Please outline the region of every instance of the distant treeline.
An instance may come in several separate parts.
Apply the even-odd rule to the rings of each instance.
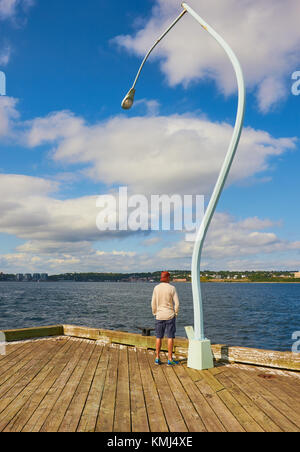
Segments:
[[[48,281],[64,281],[99,282],[126,282],[132,280],[142,280],[146,281],[150,280],[157,281],[160,279],[161,272],[156,272],[154,273],[132,273],[128,274],[116,273],[70,273],[59,275],[53,275],[48,277]]]
[[[204,282],[232,282],[236,281],[251,282],[300,282],[300,278],[296,279],[293,274],[296,272],[282,271],[245,271],[241,272],[227,271],[220,271],[216,272],[207,270],[201,272],[201,280]],[[98,273],[94,272],[82,273],[67,273],[48,276],[48,281],[52,282],[59,281],[97,282],[160,282],[161,271],[157,271],[155,272],[127,273]],[[191,272],[186,270],[174,270],[169,272],[171,273],[171,282],[173,279],[191,282]],[[16,281],[16,275],[0,273],[0,281]]]

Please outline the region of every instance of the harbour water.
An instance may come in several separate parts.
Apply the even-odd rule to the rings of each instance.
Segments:
[[[56,282],[32,283],[0,282],[0,330],[60,324],[67,324],[139,333],[137,326],[155,327],[151,309],[151,300],[154,283],[94,283]],[[214,343],[286,351],[290,351],[293,343],[292,335],[296,331],[300,331],[300,284],[207,283],[202,285],[203,290],[206,336]],[[177,324],[177,336],[185,337],[184,326],[193,324],[192,288],[190,284],[175,284],[180,298],[181,306]]]

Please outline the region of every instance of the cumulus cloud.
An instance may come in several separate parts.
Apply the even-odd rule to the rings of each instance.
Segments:
[[[265,113],[279,101],[285,97],[288,91],[285,80],[288,74],[292,72],[300,62],[299,46],[300,42],[300,30],[299,26],[300,4],[298,0],[264,0],[221,0],[191,0],[187,3],[225,38],[235,51],[243,66],[248,87],[256,90],[260,110]],[[231,64],[224,52],[210,35],[204,32],[197,22],[190,15],[186,15],[175,28],[160,44],[152,58],[161,58],[161,68],[172,87],[182,82],[185,86],[194,80],[214,79],[219,89],[226,95],[232,94],[237,88]],[[120,36],[115,39],[116,43],[127,50],[143,57],[148,49],[179,13],[179,2],[175,0],[156,0],[149,19],[143,27],[131,35]]]
[[[20,9],[27,11],[34,3],[34,0],[0,0],[0,20],[4,20],[14,18],[18,13]]]
[[[270,230],[278,227],[280,223],[270,221],[269,219],[249,218],[238,221],[233,217],[225,213],[216,213],[212,222],[205,244],[203,252],[203,265],[216,269],[225,268],[236,270],[241,269],[263,269],[268,268],[281,269],[288,268],[288,263],[292,261],[293,252],[295,255],[295,262],[300,253],[300,242],[281,239],[278,235]],[[176,269],[180,264],[189,263],[192,255],[194,244],[182,240],[175,243],[173,246],[164,248],[157,254],[162,260],[177,263]],[[276,260],[280,255],[280,259]]]
[[[1,49],[0,54],[0,66],[2,66],[2,67],[7,65],[10,59],[11,53],[11,47],[8,45],[5,46],[5,47]]]
[[[144,270],[154,270],[162,267],[177,268],[190,268],[193,243],[183,241],[181,233],[173,232],[174,246],[162,248],[158,253],[151,248],[158,244],[163,245],[163,237],[158,235],[142,241],[142,249],[125,250],[114,249],[114,245],[122,243],[111,241],[112,250],[104,249],[103,239],[123,238],[130,234],[139,234],[143,238],[144,232],[118,231],[101,233],[96,227],[96,217],[98,212],[96,206],[96,197],[92,196],[65,200],[58,199],[60,187],[58,183],[44,179],[18,175],[0,175],[0,191],[2,195],[0,202],[0,232],[18,237],[24,241],[13,253],[0,254],[0,263],[2,271],[12,272],[45,271],[50,273],[94,271],[104,272],[115,271],[126,272]],[[286,259],[290,262],[300,253],[300,243],[281,239],[274,231],[281,223],[255,217],[238,220],[227,214],[216,213],[205,245],[204,254],[205,264],[211,268],[253,268],[257,264],[265,260],[265,267],[284,268]],[[240,266],[234,267],[239,260]],[[282,257],[275,262],[279,255]]]
[[[0,190],[1,194],[0,207],[1,214],[0,221],[0,229],[1,233],[13,234],[20,238],[28,240],[43,241],[45,247],[50,242],[65,243],[92,241],[97,239],[100,234],[96,227],[96,217],[97,213],[96,204],[97,196],[90,196],[74,199],[61,200],[54,195],[60,187],[57,182],[44,179],[20,175],[0,174]]]
[[[15,124],[15,120],[19,117],[19,114],[16,107],[17,103],[17,100],[13,98],[5,96],[0,96],[0,137],[9,136]]]
[[[169,193],[201,194],[206,195],[211,192],[226,154],[233,130],[232,126],[227,123],[214,123],[207,119],[191,115],[154,116],[129,118],[120,116],[101,123],[90,125],[70,112],[65,111],[51,114],[44,118],[38,118],[30,123],[26,140],[29,146],[33,147],[47,143],[52,144],[52,158],[58,162],[86,165],[85,174],[96,181],[100,181],[108,185],[119,184],[127,185],[135,193],[146,194]],[[266,132],[248,127],[244,129],[240,146],[230,176],[229,183],[240,182],[270,168],[270,158],[281,155],[287,151],[295,148],[296,138],[275,138]]]
[[[71,268],[75,271],[81,271],[96,268],[103,272],[114,259],[122,265],[129,266],[128,258],[134,261],[135,251],[114,250],[110,252],[101,250],[101,244],[104,238],[121,238],[134,233],[130,231],[101,232],[97,229],[96,218],[99,211],[96,205],[97,196],[89,196],[72,199],[59,199],[60,184],[54,181],[41,178],[10,174],[0,174],[0,191],[1,195],[0,204],[0,233],[12,235],[24,240],[23,244],[19,245],[13,253],[0,255],[0,263],[2,270],[16,271],[45,269],[49,271],[67,271]],[[93,248],[98,241],[98,249]]]

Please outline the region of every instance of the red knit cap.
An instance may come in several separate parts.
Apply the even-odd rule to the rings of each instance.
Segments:
[[[170,277],[170,273],[166,272],[162,272],[161,277],[161,282],[169,282]]]

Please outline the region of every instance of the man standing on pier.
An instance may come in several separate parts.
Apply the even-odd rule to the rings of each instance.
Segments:
[[[155,327],[156,335],[156,357],[155,364],[161,364],[160,355],[162,340],[166,334],[168,337],[168,364],[170,367],[179,363],[173,360],[173,350],[176,331],[176,317],[178,316],[179,308],[179,298],[175,287],[170,284],[170,274],[167,272],[162,272],[161,277],[161,283],[154,288],[152,300],[152,310],[153,314],[156,318],[156,323]]]

